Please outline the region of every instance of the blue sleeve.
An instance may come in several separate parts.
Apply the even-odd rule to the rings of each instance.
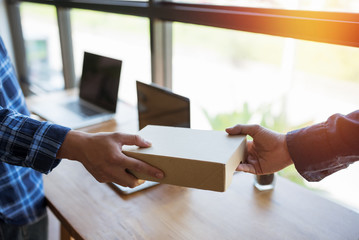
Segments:
[[[56,159],[56,155],[64,140],[66,135],[70,129],[68,128],[46,122],[37,121],[27,116],[8,109],[2,108],[0,105],[0,157],[1,161],[14,165],[32,168],[43,173],[48,173],[59,164],[60,159]]]
[[[350,164],[359,160],[359,110],[346,115],[334,114],[325,122],[291,132],[287,133],[286,139],[289,152],[297,170],[301,175],[309,181],[319,181],[325,177],[337,171],[348,167]]]

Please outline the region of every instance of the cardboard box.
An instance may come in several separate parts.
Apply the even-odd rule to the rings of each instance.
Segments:
[[[152,143],[152,146],[148,148],[139,148],[135,146],[124,146],[123,151],[126,155],[142,160],[164,171],[165,177],[159,181],[149,176],[136,172],[132,172],[137,178],[141,179],[187,187],[224,192],[231,183],[233,173],[240,162],[245,159],[246,149],[246,137],[243,135],[229,136],[226,132],[221,131],[196,130],[187,128],[169,127],[148,125],[137,133],[141,136]]]

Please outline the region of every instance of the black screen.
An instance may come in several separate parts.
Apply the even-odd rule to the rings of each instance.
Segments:
[[[111,112],[115,112],[117,103],[119,85],[122,62],[121,60],[114,59],[86,52],[85,51],[84,56],[82,75],[80,83],[80,98],[85,100],[93,104],[103,108]]]
[[[187,98],[174,93],[166,89],[153,84],[149,85],[138,81],[136,82],[137,88],[138,109],[139,121],[139,128],[141,129],[148,125],[158,125],[167,126],[182,127],[186,127],[190,128],[190,100]]]

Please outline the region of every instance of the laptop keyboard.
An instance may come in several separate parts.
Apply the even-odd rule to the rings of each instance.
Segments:
[[[69,102],[64,106],[70,110],[79,114],[83,117],[89,117],[100,114],[101,112],[95,110],[90,108],[87,106],[83,104],[80,103],[82,102]]]

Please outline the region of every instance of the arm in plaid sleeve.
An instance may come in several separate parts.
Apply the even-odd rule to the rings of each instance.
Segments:
[[[44,173],[48,173],[59,164],[60,160],[56,159],[56,155],[64,140],[66,135],[70,129],[68,128],[46,122],[42,122],[35,120],[11,110],[0,107],[0,160],[10,164],[33,168],[38,171]]]

